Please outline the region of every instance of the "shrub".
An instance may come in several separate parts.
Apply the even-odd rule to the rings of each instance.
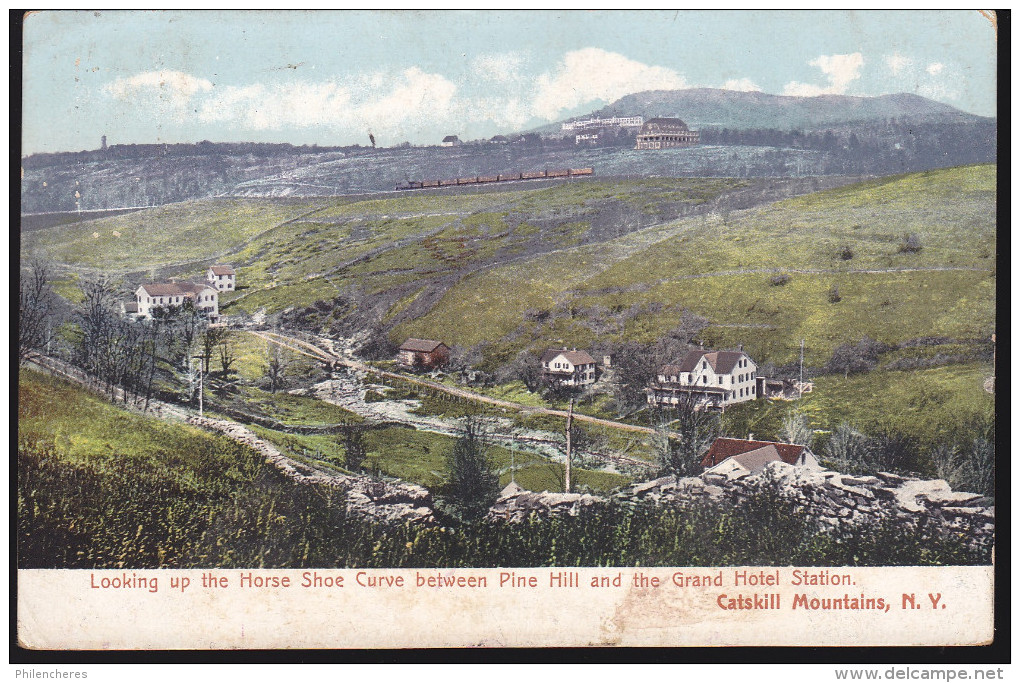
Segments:
[[[870,371],[877,366],[879,354],[888,351],[889,347],[875,340],[863,336],[856,344],[845,343],[835,349],[832,356],[824,367],[825,372],[830,374],[843,373],[846,378],[850,374]]]
[[[769,280],[769,284],[772,286],[782,286],[788,283],[791,279],[788,274],[780,274],[772,276]]]
[[[849,245],[841,245],[837,251],[837,258],[843,261],[848,261],[853,259],[854,255],[853,251]]]
[[[922,249],[920,237],[915,233],[910,233],[904,237],[904,238],[898,249],[899,253],[919,253]]]
[[[833,304],[841,301],[841,297],[838,285],[834,283],[831,286],[828,291],[827,296],[828,301]]]

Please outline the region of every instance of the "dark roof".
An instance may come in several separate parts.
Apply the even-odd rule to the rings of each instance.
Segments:
[[[181,283],[161,283],[143,284],[141,286],[149,296],[184,296],[195,295],[200,293],[207,289],[216,292],[206,284],[196,284],[188,282]]]
[[[585,351],[558,349],[549,349],[541,356],[541,362],[543,365],[551,361],[559,355],[563,355],[568,361],[574,365],[594,364],[596,361]]]
[[[706,468],[714,466],[727,458],[751,452],[769,446],[774,447],[783,461],[789,464],[795,464],[806,448],[805,446],[775,442],[748,440],[720,437],[715,440],[704,456],[701,462],[702,466]]]
[[[228,265],[214,265],[210,267],[215,275],[234,275],[235,273],[234,269]]]
[[[138,303],[133,301],[131,302],[126,302],[124,305],[124,309],[126,313],[138,313]]]
[[[400,351],[408,351],[430,353],[434,351],[440,346],[446,346],[442,342],[433,340],[418,339],[414,338],[409,338],[400,347]]]
[[[687,124],[678,118],[664,118],[652,118],[644,122],[641,130],[641,134],[667,133],[680,132],[689,132]]]
[[[459,139],[457,135],[449,135],[445,137],[444,137],[442,141],[445,142],[452,142],[459,141]]]
[[[684,358],[679,365],[668,365],[663,368],[663,374],[673,374],[673,372],[693,372],[703,357],[707,360],[710,366],[717,374],[728,374],[736,367],[737,362],[748,354],[741,351],[708,351],[699,349],[690,351]]]

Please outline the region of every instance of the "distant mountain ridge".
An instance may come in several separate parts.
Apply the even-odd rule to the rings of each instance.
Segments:
[[[956,123],[971,123],[990,119],[964,112],[952,106],[909,93],[864,97],[841,95],[825,95],[810,97],[775,95],[757,91],[748,92],[706,88],[644,91],[625,96],[592,113],[601,118],[614,116],[641,115],[645,117],[679,117],[693,128],[708,127],[738,129],[812,130],[855,123],[907,118],[919,122]],[[559,131],[562,121],[535,130],[547,134]]]

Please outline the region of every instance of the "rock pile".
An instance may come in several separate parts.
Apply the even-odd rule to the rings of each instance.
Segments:
[[[349,512],[381,521],[425,523],[434,523],[431,494],[426,488],[404,482],[385,481],[364,476],[356,476],[324,471],[297,462],[285,456],[273,445],[257,436],[243,425],[234,422],[203,417],[191,416],[187,422],[220,432],[237,442],[247,446],[259,453],[272,465],[287,477],[299,484],[325,486],[342,489],[347,492],[347,507]]]
[[[514,522],[519,522],[534,514],[542,518],[569,516],[577,516],[593,505],[606,502],[606,499],[588,494],[568,493],[553,493],[546,491],[539,493],[528,491],[518,487],[506,487],[487,515],[487,519]]]
[[[707,500],[738,502],[769,481],[775,481],[782,492],[823,525],[833,527],[885,518],[893,518],[906,521],[924,518],[947,530],[964,530],[973,542],[979,543],[994,536],[994,508],[992,500],[978,494],[953,491],[945,480],[923,480],[882,472],[872,476],[847,475],[827,470],[797,467],[781,462],[772,462],[757,474],[730,475],[704,474],[699,477],[678,478],[670,476],[632,485],[618,494],[622,500],[645,500],[664,505],[684,506]]]

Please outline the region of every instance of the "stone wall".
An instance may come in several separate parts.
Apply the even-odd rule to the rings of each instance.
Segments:
[[[960,531],[976,545],[994,538],[994,509],[992,500],[975,493],[953,491],[944,480],[922,480],[883,472],[873,476],[843,474],[827,470],[797,467],[781,462],[773,462],[756,475],[730,475],[704,474],[698,477],[678,478],[669,476],[630,485],[606,498],[586,494],[536,493],[517,489],[506,491],[490,509],[488,519],[519,522],[534,514],[540,517],[577,516],[599,504],[613,500],[619,502],[644,502],[681,508],[712,503],[736,504],[772,482],[802,510],[824,527],[835,528],[887,519],[909,522],[926,520],[947,531]]]
[[[850,475],[826,470],[797,467],[781,462],[772,462],[757,474],[732,475],[704,474],[699,477],[678,478],[670,476],[631,485],[617,495],[622,500],[650,501],[662,505],[685,506],[707,501],[737,503],[769,481],[775,481],[782,492],[823,526],[836,527],[890,518],[905,521],[929,521],[946,530],[963,530],[975,544],[994,537],[994,501],[979,494],[955,491],[943,480],[923,480],[882,472],[875,475]]]

